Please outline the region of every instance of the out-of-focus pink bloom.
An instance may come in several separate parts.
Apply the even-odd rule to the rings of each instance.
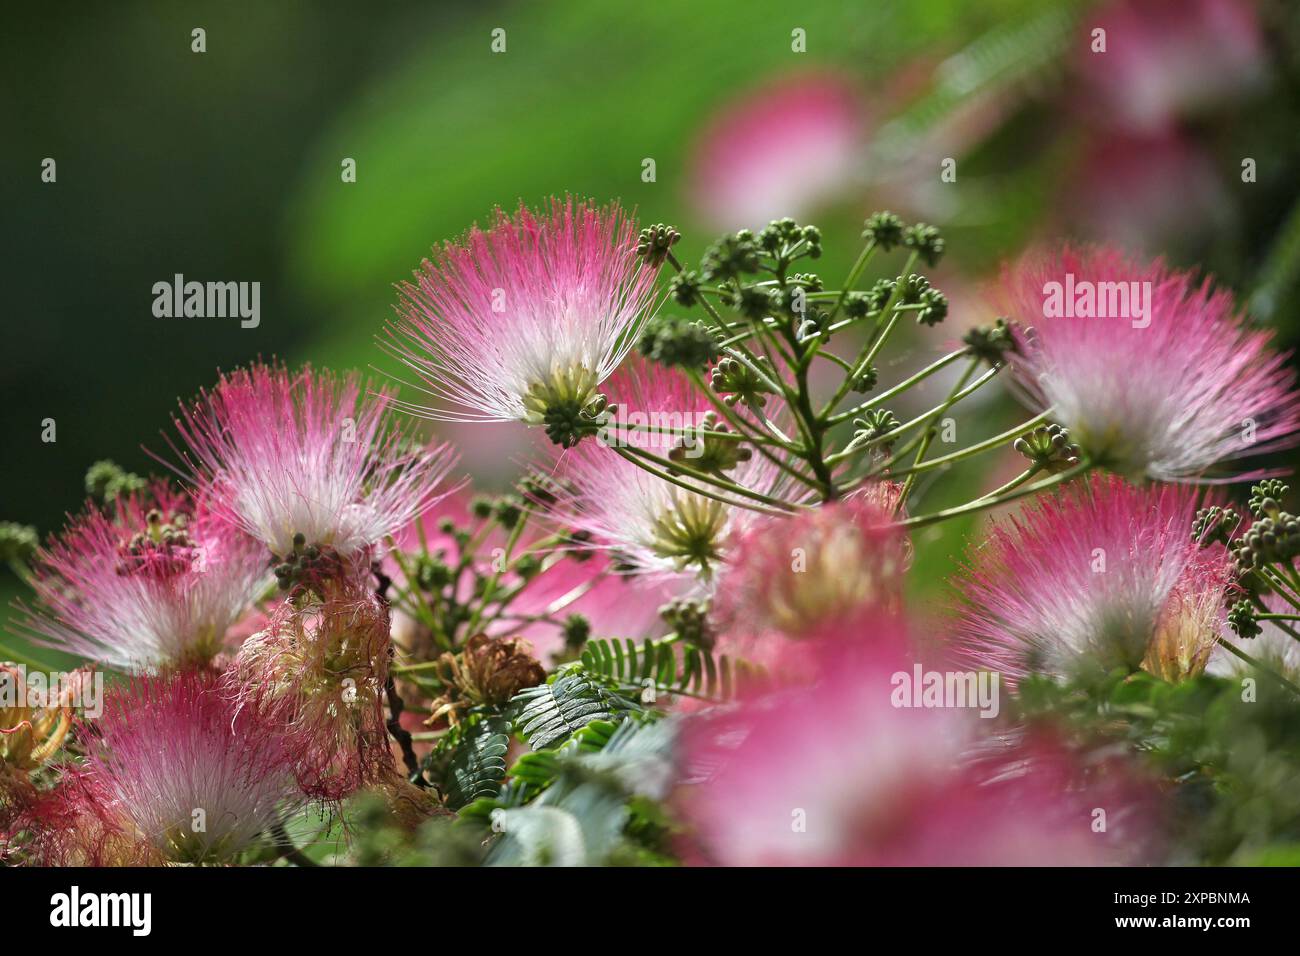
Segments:
[[[1135,487],[1114,476],[1095,476],[1089,483],[1028,505],[1019,516],[994,525],[959,584],[965,600],[954,636],[954,654],[961,664],[1000,673],[1009,685],[1034,672],[1065,679],[1082,671],[1142,667],[1172,681],[1203,671],[1216,638],[1223,595],[1229,579],[1229,559],[1222,544],[1201,548],[1190,533],[1199,499],[1195,491],[1182,486]]]
[[[1271,349],[1269,333],[1249,328],[1235,311],[1231,294],[1157,262],[1141,266],[1111,248],[1066,249],[1053,254],[1031,253],[1004,272],[1003,285],[1014,318],[1033,328],[1018,335],[1018,350],[1010,356],[1013,370],[1035,405],[1051,409],[1092,462],[1127,475],[1169,480],[1199,476],[1215,465],[1293,445],[1300,422],[1300,407],[1284,357]]]
[[[852,84],[840,74],[818,73],[783,77],[720,109],[702,133],[691,160],[690,201],[707,224],[718,229],[757,228],[781,216],[799,218],[853,188],[864,160],[865,132],[864,108]]]
[[[152,669],[165,665],[204,665],[223,649],[229,629],[249,607],[270,578],[265,548],[215,511],[205,497],[192,498],[158,482],[147,491],[122,496],[108,512],[92,506],[36,557],[33,586],[45,610],[29,614],[23,625],[38,642],[126,671]]]
[[[713,574],[730,539],[751,523],[757,513],[682,487],[651,473],[619,454],[614,446],[644,451],[668,460],[677,454],[685,467],[709,467],[710,443],[720,455],[736,451],[728,439],[698,437],[692,430],[706,425],[710,404],[681,372],[636,360],[621,368],[608,384],[614,418],[598,439],[559,455],[559,488],[554,509],[556,519],[591,536],[593,547],[607,551],[619,563],[651,580],[683,582]],[[725,478],[741,486],[768,496],[779,495],[785,483],[777,466],[748,448],[746,457],[725,470]]]
[[[342,378],[306,367],[296,374],[281,367],[258,364],[223,376],[214,389],[183,410],[174,423],[187,445],[198,482],[217,507],[281,558],[293,552],[295,535],[302,534],[307,545],[328,547],[345,556],[378,545],[386,535],[396,532],[439,498],[439,487],[456,458],[447,445],[411,450],[406,435],[387,421],[385,413],[393,394],[382,390],[372,396],[361,395],[362,384],[354,374]]]
[[[1063,211],[1074,232],[1135,249],[1162,248],[1173,242],[1185,245],[1226,226],[1232,214],[1232,205],[1212,159],[1198,146],[1177,132],[1169,131],[1151,135],[1110,134],[1086,148],[1081,155],[1080,169]]]
[[[635,225],[617,205],[600,207],[568,198],[536,214],[522,205],[512,218],[498,209],[487,232],[475,227],[460,242],[449,242],[424,261],[414,283],[402,283],[398,318],[388,326],[386,347],[420,376],[439,405],[428,409],[402,402],[408,410],[434,418],[455,421],[521,421],[553,427],[568,421],[571,425],[634,344],[653,297],[654,272],[639,263]]]
[[[718,631],[722,632],[723,649],[772,668],[788,656],[801,654],[798,642],[860,618],[869,609],[897,611],[910,552],[908,540],[896,523],[895,511],[902,486],[891,482],[869,484],[861,493],[790,518],[761,518],[739,536],[720,575],[714,605]]]
[[[261,719],[278,730],[293,755],[293,769],[304,793],[334,802],[365,786],[390,781],[394,765],[385,724],[384,697],[391,648],[389,612],[362,583],[344,579],[325,582],[323,595],[279,605],[265,630],[247,639],[223,678],[223,691],[243,708],[257,710]]]
[[[883,632],[845,645],[821,645],[820,677],[811,685],[745,701],[738,708],[693,718],[684,727],[678,805],[691,830],[692,854],[696,862],[732,865],[1076,865],[1126,862],[1140,850],[1126,835],[1132,803],[1124,786],[1079,790],[1076,770],[1059,751],[1028,742],[995,760],[978,759],[983,721],[970,708],[917,706],[909,684],[917,676],[913,664],[899,650],[892,624],[882,621],[872,626]],[[1094,832],[1095,808],[1107,811],[1108,833]]]
[[[1224,102],[1258,87],[1266,74],[1266,56],[1263,35],[1252,3],[1247,0],[1120,0],[1082,21],[1090,35],[1082,41],[1082,69],[1092,105],[1103,118],[1146,131],[1167,127],[1178,118]],[[1092,52],[1092,30],[1105,29],[1106,52]]]
[[[290,771],[291,755],[281,734],[260,719],[257,708],[238,708],[221,694],[215,673],[191,671],[137,680],[109,694],[103,715],[85,737],[89,744],[86,766],[71,771],[32,815],[35,857],[44,864],[98,866],[164,862],[201,863],[228,862],[303,801]]]

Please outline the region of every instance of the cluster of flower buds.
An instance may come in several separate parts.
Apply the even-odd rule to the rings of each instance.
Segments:
[[[291,551],[283,556],[276,556],[273,571],[280,589],[286,591],[305,589],[321,594],[325,580],[337,578],[344,573],[344,563],[337,551],[330,547],[307,543],[306,536],[300,532],[293,535]]]
[[[1070,443],[1068,429],[1054,423],[1041,426],[1015,440],[1013,448],[1040,469],[1055,472],[1064,471],[1078,464],[1080,453],[1078,446]]]
[[[743,443],[743,437],[730,432],[725,423],[721,422],[716,412],[705,412],[697,426],[691,428],[669,452],[669,460],[686,465],[695,470],[720,474],[735,469],[739,464],[750,461],[753,455],[753,449]]]
[[[970,351],[972,355],[995,367],[1002,365],[1008,354],[1016,349],[1016,341],[1014,331],[1010,323],[1004,318],[999,318],[991,325],[972,328],[963,337],[962,342]]]
[[[1239,570],[1243,573],[1274,563],[1289,564],[1300,554],[1300,518],[1281,509],[1280,501],[1290,489],[1278,479],[1267,479],[1253,486],[1248,506],[1255,521],[1234,541],[1233,554]]]

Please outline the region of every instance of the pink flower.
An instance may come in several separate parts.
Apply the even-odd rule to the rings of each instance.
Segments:
[[[959,585],[965,600],[955,634],[954,651],[959,662],[1000,673],[1011,685],[1033,672],[1064,679],[1083,670],[1145,669],[1171,680],[1203,671],[1218,631],[1220,608],[1229,577],[1229,557],[1221,544],[1202,549],[1190,532],[1199,500],[1195,492],[1180,486],[1134,487],[1111,475],[1030,504],[1017,516],[993,526],[989,539],[978,548]]]
[[[715,615],[728,649],[748,659],[774,666],[784,655],[798,655],[801,639],[835,629],[835,624],[856,620],[868,609],[896,610],[901,600],[903,577],[910,560],[910,545],[894,519],[901,485],[881,481],[868,486],[862,493],[789,518],[763,518],[753,523],[737,539],[720,574],[715,602]]]
[[[257,364],[226,375],[175,420],[200,485],[221,510],[280,557],[288,556],[295,548],[295,536],[302,535],[306,545],[329,547],[345,556],[375,546],[439,499],[439,486],[456,458],[446,444],[411,450],[403,433],[389,425],[384,414],[393,394],[385,390],[365,397],[355,374],[339,379],[328,371],[314,372],[309,366],[294,374],[281,367]]]
[[[695,862],[729,865],[1074,865],[1124,862],[1136,850],[1121,822],[1134,805],[1125,788],[1080,788],[1077,771],[1060,752],[1031,742],[981,759],[983,721],[969,709],[917,707],[906,685],[915,672],[887,619],[859,624],[876,632],[834,649],[820,661],[820,677],[812,685],[746,701],[737,708],[690,719],[683,732],[678,805],[690,829]],[[1109,833],[1094,833],[1092,812],[1098,805],[1108,809]]]
[[[779,495],[785,484],[777,467],[747,447],[735,461],[736,443],[727,439],[701,438],[692,431],[706,425],[716,429],[707,399],[680,372],[635,359],[608,382],[612,416],[598,439],[558,455],[559,488],[554,511],[556,519],[591,536],[594,547],[607,551],[622,566],[653,581],[686,583],[700,576],[708,577],[719,563],[731,538],[753,522],[757,512],[726,502],[748,500],[737,494],[707,486],[710,496],[691,489],[707,487],[684,477],[688,489],[647,471],[613,450],[618,446],[637,449],[702,470],[721,464],[726,480],[766,495]]]
[[[125,671],[154,669],[166,665],[204,665],[224,648],[227,632],[270,581],[265,548],[215,512],[206,497],[191,498],[158,481],[146,492],[120,497],[109,512],[92,507],[37,556],[33,578],[34,589],[45,610],[29,614],[23,625],[36,641]]]
[[[1182,249],[1229,226],[1235,209],[1211,154],[1177,129],[1151,134],[1108,132],[1079,151],[1079,169],[1071,178],[1070,194],[1062,197],[1063,213],[1076,233],[1107,240],[1131,249],[1161,248],[1175,242]]]
[[[702,132],[691,163],[690,200],[708,224],[720,229],[756,228],[780,216],[799,218],[851,188],[864,161],[865,125],[864,109],[853,86],[839,74],[823,73],[782,77],[722,109]]]
[[[384,716],[384,698],[391,648],[389,611],[360,582],[332,578],[323,583],[324,595],[303,595],[296,601],[279,604],[265,629],[247,639],[223,677],[223,691],[245,709],[257,710],[261,721],[277,729],[293,756],[293,770],[304,793],[334,802],[364,786],[389,782],[394,768]]]
[[[1065,249],[1053,255],[1031,254],[1004,273],[1004,285],[1014,317],[1033,329],[1018,336],[1018,352],[1010,357],[1016,376],[1036,405],[1049,408],[1093,462],[1125,474],[1171,480],[1198,476],[1217,464],[1295,444],[1300,407],[1284,357],[1270,349],[1268,332],[1253,330],[1235,312],[1230,294],[1195,282],[1190,274],[1171,271],[1160,262],[1140,267],[1112,249]]]
[[[1090,36],[1083,42],[1082,65],[1090,103],[1096,104],[1106,119],[1140,130],[1166,129],[1183,117],[1257,89],[1266,74],[1266,48],[1253,4],[1244,0],[1122,0],[1110,4],[1085,22]],[[1105,29],[1106,52],[1093,52],[1091,30]]]
[[[403,403],[408,410],[442,420],[519,421],[545,425],[555,441],[570,444],[581,435],[580,415],[635,342],[653,296],[654,272],[639,265],[636,228],[617,205],[599,207],[569,197],[536,214],[521,205],[513,218],[498,210],[487,232],[474,227],[460,243],[449,242],[423,263],[415,283],[402,283],[398,320],[389,325],[387,348],[421,377],[439,406],[426,409]]]
[[[270,827],[303,804],[289,768],[291,755],[275,728],[261,721],[255,708],[238,709],[219,692],[216,674],[189,670],[164,677],[140,678],[108,694],[103,715],[85,737],[89,744],[86,766],[70,772],[36,814],[37,855],[41,862],[65,865],[120,865],[126,863],[229,863]]]

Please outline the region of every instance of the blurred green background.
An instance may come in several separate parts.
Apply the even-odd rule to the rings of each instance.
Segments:
[[[1189,0],[1185,3],[1056,4],[1035,0],[910,0],[794,5],[776,0],[605,2],[176,3],[125,0],[111,4],[7,4],[0,42],[4,284],[8,312],[1,375],[5,467],[0,468],[0,516],[52,532],[82,502],[85,467],[101,457],[145,473],[178,397],[191,395],[225,369],[262,355],[348,368],[392,369],[373,341],[395,302],[392,284],[409,276],[430,247],[503,206],[567,191],[636,207],[641,221],[671,221],[685,233],[680,256],[693,261],[727,223],[698,202],[702,136],[754,97],[809,76],[830,77],[860,109],[859,149],[837,194],[806,197],[801,214],[823,226],[827,254],[817,267],[833,286],[857,253],[861,218],[882,206],[944,226],[950,256],[934,277],[955,305],[945,336],[914,341],[915,364],[991,312],[977,290],[997,263],[1039,237],[1113,238],[1217,273],[1291,344],[1300,229],[1293,206],[1300,167],[1299,24],[1292,4]],[[261,282],[261,326],[243,330],[236,319],[155,319],[152,286],[178,273],[190,279]],[[1008,401],[976,406],[965,442],[1016,422]],[[1114,122],[1139,90],[1173,108],[1135,129]],[[480,473],[512,467],[488,425],[471,459]],[[922,565],[943,571],[961,544],[959,527],[923,547]],[[1110,26],[1111,60],[1088,63],[1090,28]],[[1136,76],[1118,95],[1096,76]],[[943,159],[957,160],[957,181],[939,184]],[[57,160],[57,182],[41,182],[43,158]],[[1257,160],[1255,181],[1241,182],[1242,157]],[[41,442],[43,419],[56,419],[57,442]],[[206,30],[206,53],[191,52],[193,28]],[[343,159],[356,160],[356,183],[341,180]],[[505,30],[505,52],[493,52],[493,30]],[[644,159],[655,160],[654,182],[643,179]],[[766,117],[779,142],[782,113]],[[18,586],[6,575],[5,604]]]

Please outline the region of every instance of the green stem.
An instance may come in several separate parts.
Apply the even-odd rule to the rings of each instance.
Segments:
[[[615,452],[640,468],[688,491],[734,507],[741,507],[771,516],[784,517],[795,510],[795,506],[784,502],[776,502],[778,507],[786,510],[777,510],[757,505],[752,502],[740,501],[728,498],[684,481],[662,468],[657,467],[625,449],[611,446]],[[677,464],[669,462],[672,469],[678,470]],[[753,494],[745,489],[746,494]]]
[[[1049,418],[1051,413],[1050,409],[1034,418],[990,438],[948,455],[926,461],[916,466],[896,470],[890,469],[891,477],[896,477],[914,472],[925,471],[950,465],[1003,445],[1010,439],[1016,438]],[[890,462],[886,462],[882,467],[882,471],[890,467]]]
[[[963,388],[980,365],[980,359],[975,358],[958,379],[945,402],[936,408],[924,427],[920,444],[913,462],[914,468],[920,464],[933,439],[935,426],[942,414],[956,402]],[[916,473],[914,472],[906,476],[895,510],[897,512],[904,508],[916,480]]]
[[[992,368],[978,379],[957,393],[955,397],[935,407],[883,434],[861,442],[853,440],[841,451],[827,458],[828,463],[837,463],[863,450],[894,441],[903,434],[926,421],[936,412],[955,404],[987,383],[998,372],[998,368]],[[905,452],[915,445],[909,445]]]
[[[867,410],[911,388],[920,382],[951,364],[958,359],[968,354],[968,350],[962,349],[945,356],[898,384],[853,408],[829,417],[827,423],[833,425],[847,421]]]
[[[1065,471],[1027,487],[1021,487],[999,497],[983,497],[965,504],[930,514],[913,517],[898,523],[903,527],[910,529],[923,527],[949,519],[979,512],[1054,487],[1083,473],[1091,467],[1091,463],[1085,460]]]
[[[897,282],[882,312],[887,318],[883,329],[864,354],[855,365],[855,371],[846,377],[818,416],[823,420],[827,419],[852,388],[853,384],[872,362],[897,324],[899,313],[895,307],[904,283]],[[917,259],[917,253],[913,252],[909,256],[900,275],[908,276]]]
[[[844,282],[836,301],[829,314],[828,321],[832,321],[841,309],[849,294],[876,250],[877,244],[874,237],[867,242],[857,258]]]
[[[1300,687],[1285,678],[1235,646],[1220,635],[1217,642],[1230,652],[1260,672],[1274,679],[1294,693],[1300,696]]]

